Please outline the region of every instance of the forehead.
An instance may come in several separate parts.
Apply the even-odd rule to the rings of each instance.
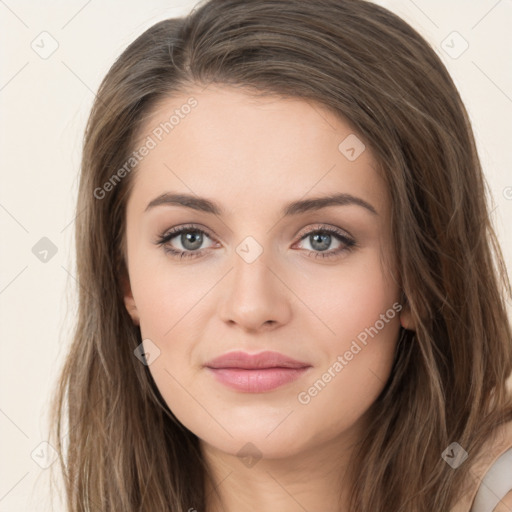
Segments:
[[[216,198],[233,208],[259,208],[264,202],[269,208],[273,201],[281,204],[290,200],[343,192],[361,197],[383,213],[388,209],[386,187],[377,170],[377,164],[368,146],[355,131],[350,123],[318,103],[303,99],[272,96],[256,97],[244,89],[230,87],[210,86],[205,89],[195,88],[165,99],[153,108],[139,133],[136,148],[146,145],[151,148],[135,168],[133,194],[146,199],[165,191],[178,191]]]

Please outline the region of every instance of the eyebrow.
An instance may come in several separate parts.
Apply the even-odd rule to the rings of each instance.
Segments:
[[[301,214],[307,212],[319,210],[331,206],[339,206],[356,205],[364,208],[373,214],[378,215],[376,209],[368,202],[358,197],[344,193],[330,195],[303,200],[294,201],[285,205],[280,214],[285,217]],[[175,205],[190,208],[195,210],[220,216],[222,215],[223,211],[220,205],[211,200],[193,195],[181,193],[163,193],[151,201],[147,206],[145,212],[155,207],[163,205]]]

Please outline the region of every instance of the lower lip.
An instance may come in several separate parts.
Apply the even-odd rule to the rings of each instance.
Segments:
[[[269,391],[291,382],[302,376],[309,367],[302,368],[276,368],[254,369],[226,368],[208,368],[215,376],[217,380],[227,386],[239,391],[251,393],[259,393]]]

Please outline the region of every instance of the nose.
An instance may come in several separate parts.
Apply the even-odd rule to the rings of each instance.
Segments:
[[[272,330],[287,323],[291,316],[291,306],[290,299],[293,294],[287,285],[286,278],[278,265],[268,257],[267,252],[263,251],[254,261],[249,262],[237,254],[233,255],[233,268],[223,281],[222,288],[222,297],[219,303],[219,314],[222,320],[229,324],[238,326],[246,331]]]

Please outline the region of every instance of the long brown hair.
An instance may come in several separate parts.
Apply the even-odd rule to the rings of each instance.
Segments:
[[[161,21],[147,30],[124,51],[103,79],[86,128],[77,207],[76,241],[78,288],[78,316],[74,338],[56,390],[53,405],[51,441],[59,452],[69,511],[181,512],[205,509],[204,483],[208,475],[196,436],[178,422],[166,405],[147,369],[133,354],[141,340],[140,329],[132,323],[123,302],[125,208],[134,172],[127,172],[107,190],[106,184],[129,159],[143,121],[158,102],[197,84],[215,83],[243,87],[256,93],[315,100],[351,122],[360,137],[373,151],[392,200],[392,234],[402,292],[415,322],[415,332],[402,329],[391,378],[372,408],[373,424],[352,461],[354,480],[350,510],[368,512],[447,510],[464,489],[471,462],[497,425],[512,418],[512,408],[505,386],[512,369],[511,331],[504,301],[511,290],[499,247],[489,219],[485,184],[468,115],[453,82],[437,54],[416,31],[390,11],[364,0],[209,0],[184,18]],[[469,453],[469,461],[454,470],[440,458],[444,449],[455,440]]]

